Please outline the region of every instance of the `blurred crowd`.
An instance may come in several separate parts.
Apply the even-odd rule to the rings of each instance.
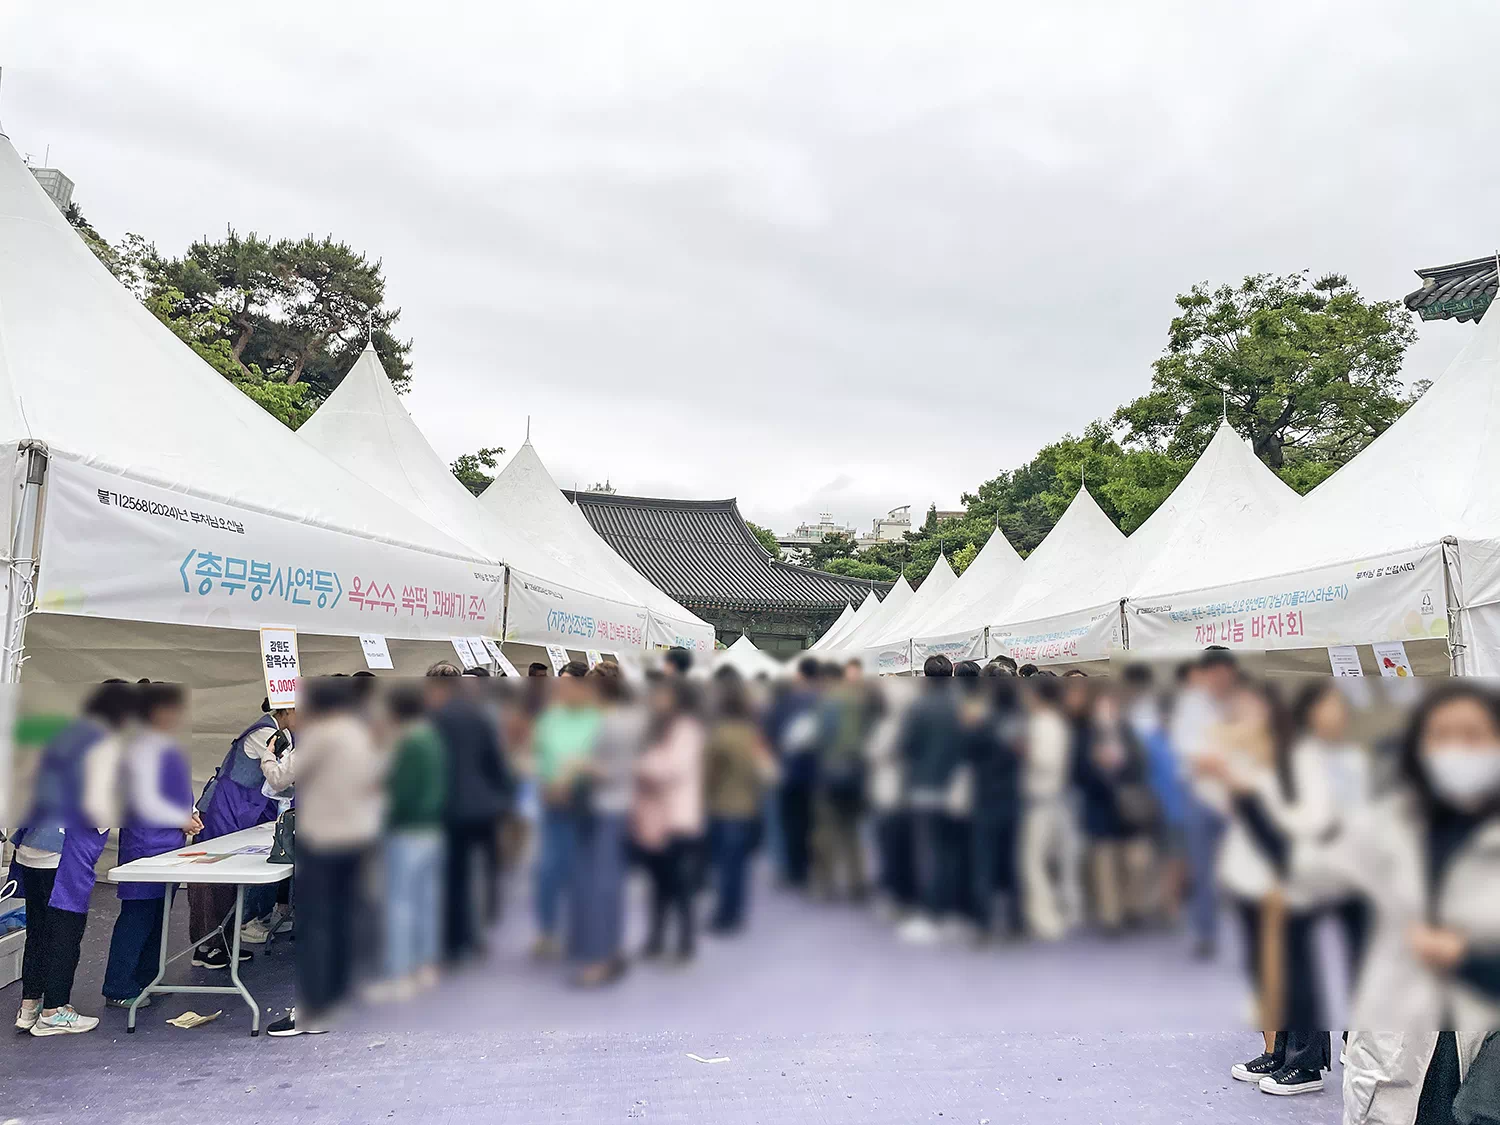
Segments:
[[[1233,926],[1264,1042],[1231,1072],[1270,1095],[1319,1091],[1339,1045],[1346,1095],[1383,1108],[1372,1120],[1446,1122],[1500,1017],[1500,698],[1489,684],[1449,680],[1428,688],[1308,678],[1267,684],[1245,675],[1230,652],[1213,648],[1176,667],[1130,664],[1110,678],[931,657],[919,677],[869,679],[858,662],[833,666],[805,657],[785,681],[745,681],[728,668],[707,676],[677,649],[651,674],[630,674],[612,662],[534,668],[526,679],[485,678],[439,662],[420,681],[341,677],[303,681],[296,709],[263,710],[231,744],[212,781],[195,795],[182,745],[183,693],[173,685],[104,683],[40,756],[31,811],[11,837],[30,930],[17,1026],[42,1036],[88,1030],[98,1022],[72,1008],[71,989],[99,851],[114,828],[123,863],[274,821],[294,877],[253,894],[236,920],[233,887],[189,885],[194,965],[225,970],[250,947],[296,934],[297,1006],[268,1029],[273,1036],[322,1032],[359,991],[374,999],[412,997],[435,984],[439,968],[484,956],[511,872],[526,873],[534,957],[566,961],[575,987],[607,987],[637,958],[691,962],[703,927],[719,938],[741,936],[753,915],[754,858],[763,856],[778,892],[869,904],[871,924],[890,924],[903,942],[1003,948],[1017,941],[1181,929],[1194,956],[1217,957],[1224,924]],[[103,992],[108,1004],[127,1005],[156,978],[164,884],[123,884]],[[1339,932],[1353,1033],[1336,1033],[1316,931],[1331,924]],[[626,948],[626,887],[635,870],[648,888],[645,940]],[[358,937],[368,929],[381,935],[373,953]]]

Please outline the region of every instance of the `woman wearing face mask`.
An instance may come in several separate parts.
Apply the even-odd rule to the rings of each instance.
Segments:
[[[1326,901],[1361,892],[1369,905],[1371,926],[1365,961],[1354,997],[1344,1076],[1345,1121],[1403,1125],[1450,1125],[1453,1099],[1486,1034],[1500,1027],[1500,695],[1475,683],[1459,682],[1436,689],[1415,709],[1401,746],[1399,784],[1392,793],[1350,816],[1330,840],[1295,839],[1278,830],[1255,795],[1225,776],[1236,791],[1235,813],[1289,883]]]

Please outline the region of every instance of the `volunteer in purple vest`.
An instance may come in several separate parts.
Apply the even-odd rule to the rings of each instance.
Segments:
[[[79,719],[65,727],[45,746],[38,763],[32,807],[21,827],[11,836],[16,848],[11,874],[24,890],[28,923],[23,965],[22,1004],[16,1020],[16,1029],[42,1036],[87,1032],[97,1026],[98,1019],[77,1013],[70,1002],[94,879],[94,867],[108,834],[96,826],[108,823],[113,771],[118,761],[118,735],[135,711],[135,689],[124,681],[114,679],[98,686],[88,700]]]
[[[182,849],[187,836],[203,827],[194,806],[189,762],[179,740],[185,701],[184,690],[177,685],[155,683],[139,688],[140,728],[124,749],[121,776],[126,806],[119,834],[119,864]],[[121,883],[118,889],[120,912],[113,931],[103,989],[107,1006],[127,1007],[157,975],[162,924],[162,901],[168,886],[160,883]]]
[[[261,717],[234,739],[224,759],[197,802],[203,827],[197,838],[199,843],[274,820],[276,813],[276,802],[264,793],[265,778],[261,763],[263,758],[272,756],[272,739],[290,740],[295,726],[295,709],[271,710],[268,702],[263,700]],[[190,937],[194,942],[217,935],[194,950],[192,965],[214,969],[229,969],[229,954],[223,929],[234,908],[235,887],[227,885],[189,885]],[[240,961],[252,960],[252,954],[242,948]]]

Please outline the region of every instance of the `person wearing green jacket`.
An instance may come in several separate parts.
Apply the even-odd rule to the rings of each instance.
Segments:
[[[440,736],[425,715],[424,700],[420,689],[403,687],[389,693],[389,706],[398,730],[387,779],[387,834],[385,844],[385,971],[389,988],[400,997],[436,984],[443,912],[444,820],[448,784],[446,752]]]

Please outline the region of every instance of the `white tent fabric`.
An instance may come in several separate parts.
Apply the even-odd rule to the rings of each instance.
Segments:
[[[809,652],[822,652],[831,650],[839,645],[845,636],[852,635],[853,631],[863,625],[879,607],[880,600],[873,590],[867,593],[859,608],[850,617],[840,616],[841,625],[837,623],[810,647]]]
[[[1449,583],[1454,587],[1451,603],[1463,630],[1462,672],[1500,674],[1500,637],[1489,624],[1500,595],[1500,556],[1493,548],[1500,535],[1500,493],[1493,484],[1500,469],[1500,316],[1490,315],[1472,328],[1473,338],[1426,393],[1405,415],[1266,532],[1266,546],[1195,589],[1133,598],[1127,609],[1132,648],[1184,648],[1207,643],[1271,649],[1446,638]],[[1450,568],[1444,569],[1444,539],[1452,537]]]
[[[601,651],[619,651],[674,643],[706,653],[713,650],[713,627],[694,617],[637,573],[589,528],[585,519],[565,498],[528,440],[478,499],[482,509],[504,520],[538,550],[553,556],[572,574],[604,574],[638,607],[627,620],[599,614],[586,607],[575,608],[568,600],[568,592],[546,581],[513,574],[509,589],[509,608],[519,621],[545,620],[549,629],[570,635],[570,646]],[[661,641],[648,622],[658,606],[671,631],[671,641]],[[522,639],[511,635],[508,620],[506,640]]]
[[[836,635],[847,627],[855,615],[855,610],[851,604],[846,603],[840,615],[809,649],[810,652],[815,649],[828,638]]]
[[[1267,529],[1299,504],[1299,496],[1254,455],[1247,443],[1224,421],[1185,477],[1144,523],[1108,558],[1100,560],[1084,581],[1059,588],[1015,611],[1028,621],[1020,630],[1025,636],[1044,637],[1032,659],[1101,659],[1121,645],[1120,606],[1124,599],[1146,591],[1173,591],[1201,585],[1245,557],[1263,551]]]
[[[786,671],[786,667],[780,662],[758,649],[748,637],[743,635],[726,649],[716,654],[714,662],[715,669],[726,667],[732,668],[747,680],[763,675],[772,678],[781,677]]]
[[[912,652],[911,641],[917,626],[926,614],[948,594],[958,579],[945,556],[941,555],[900,613],[884,627],[874,641],[865,645],[864,656],[867,663],[881,673],[900,673],[912,670]]]
[[[854,626],[835,644],[831,645],[820,653],[835,659],[851,658],[862,655],[863,649],[870,641],[881,635],[886,625],[895,620],[915,593],[903,574],[881,601],[870,609],[869,615],[862,624],[855,619]]]
[[[299,436],[336,462],[438,528],[513,569],[512,582],[527,579],[562,594],[561,611],[526,615],[521,608],[507,616],[506,629],[510,641],[543,645],[553,643],[590,649],[590,641],[561,626],[579,616],[589,619],[639,623],[642,601],[608,576],[603,565],[585,571],[565,549],[550,554],[547,541],[535,541],[509,525],[503,514],[486,508],[463,486],[428,442],[395,391],[374,349],[368,345],[343,381],[298,432]]]
[[[309,633],[352,635],[367,631],[410,638],[479,634],[498,627],[503,575],[479,551],[434,527],[319,454],[211,369],[146,310],[94,257],[24,167],[9,141],[0,137],[0,445],[13,451],[22,442],[44,443],[49,454],[38,606],[44,612],[250,630],[266,623],[289,624]]]
[[[1035,618],[1030,608],[1042,603],[1056,591],[1074,589],[1092,583],[1099,568],[1117,557],[1125,538],[1084,486],[1076,495],[1047,536],[1027,558],[1018,574],[1019,581],[1009,602],[991,615],[987,638],[987,655],[1006,654],[1021,663],[1068,659],[1069,640],[1027,627]]]
[[[984,637],[988,609],[1006,604],[1010,598],[1024,562],[998,527],[974,559],[944,596],[936,602],[913,628],[912,667],[920,666],[928,656],[942,654],[955,661],[983,657]]]

